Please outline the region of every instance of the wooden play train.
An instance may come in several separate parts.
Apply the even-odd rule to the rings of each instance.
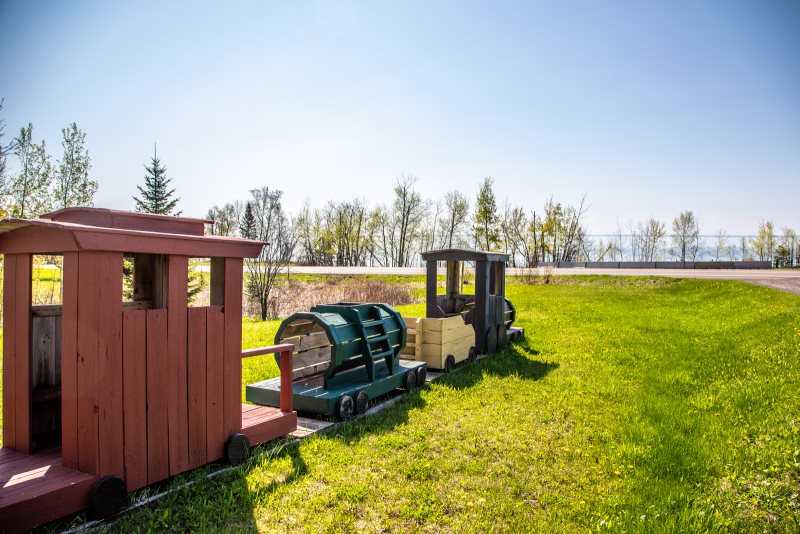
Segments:
[[[428,256],[428,318],[409,321],[387,305],[346,303],[320,306],[288,318],[280,327],[274,346],[241,351],[243,258],[257,257],[264,243],[244,239],[204,235],[204,220],[75,207],[31,220],[13,219],[0,222],[0,252],[4,253],[3,446],[0,450],[0,532],[21,532],[88,508],[95,517],[111,517],[124,507],[128,493],[208,463],[223,460],[236,464],[246,459],[250,447],[289,434],[297,428],[297,410],[345,420],[392,391],[409,391],[424,384],[427,367],[450,370],[461,360],[496,350],[499,328],[518,336],[521,330],[510,330],[513,314],[505,309],[503,255],[465,258],[476,263],[476,295],[463,296],[459,282],[448,282],[445,298],[436,295],[436,263],[440,256]],[[62,304],[42,306],[32,305],[33,254],[63,256]],[[189,257],[210,258],[210,306],[189,308],[187,294]],[[241,402],[242,358],[276,354],[281,376],[247,386],[248,405]],[[125,256],[133,259],[133,299],[124,303],[121,275]],[[448,273],[456,272],[454,254],[477,254],[466,251],[447,251]]]

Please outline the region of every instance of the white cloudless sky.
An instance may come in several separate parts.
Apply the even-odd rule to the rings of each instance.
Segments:
[[[746,2],[721,0],[701,2],[228,2],[0,2],[0,92],[7,135],[32,122],[36,140],[45,139],[52,155],[59,155],[60,129],[74,120],[86,132],[95,178],[100,184],[96,206],[129,210],[155,143],[181,200],[184,215],[201,216],[213,205],[246,198],[249,189],[262,186],[283,190],[286,209],[296,212],[307,198],[315,205],[360,196],[372,203],[389,203],[394,180],[401,175],[418,176],[417,189],[427,198],[436,199],[452,188],[474,197],[481,177],[493,176],[498,199],[538,211],[548,197],[574,205],[585,195],[590,205],[587,221],[591,233],[603,233],[652,216],[668,222],[679,212],[689,208],[699,215],[703,232],[753,233],[762,218],[800,230],[800,3],[793,1]]]

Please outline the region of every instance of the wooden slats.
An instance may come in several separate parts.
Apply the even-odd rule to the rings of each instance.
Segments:
[[[124,444],[123,411],[122,319],[122,275],[123,257],[121,253],[103,253],[97,260],[98,317],[98,326],[96,334],[98,341],[98,371],[97,390],[99,411],[98,416],[98,474],[124,477],[124,457],[122,453]]]
[[[167,309],[147,310],[146,363],[147,389],[147,444],[148,484],[164,479],[169,476],[168,415],[169,362],[167,358],[168,337],[167,322]]]
[[[17,255],[6,254],[4,260],[4,308],[7,312],[5,317],[3,347],[4,362],[3,369],[3,443],[6,448],[13,449],[17,448],[16,429],[15,397],[16,389],[16,367],[17,363],[16,344],[16,315],[8,311],[16,309],[16,296],[15,285],[18,279],[17,264]]]
[[[168,363],[169,382],[168,391],[169,467],[170,475],[175,475],[188,469],[189,463],[187,392],[187,310],[188,258],[184,256],[169,255],[168,262],[167,313],[168,317]]]
[[[207,462],[214,461],[222,457],[225,437],[223,419],[223,394],[224,386],[223,382],[224,332],[224,317],[221,307],[215,306],[207,308],[206,369],[207,382],[206,391],[206,415],[207,427],[206,431],[207,447]]]
[[[78,447],[78,362],[77,347],[78,325],[78,302],[79,260],[78,253],[70,252],[64,254],[64,266],[62,282],[63,291],[61,361],[61,407],[62,441],[62,460],[65,467],[75,469],[79,468]]]
[[[147,450],[147,433],[146,334],[146,319],[147,311],[123,311],[123,413],[125,429],[124,436],[124,452],[125,478],[128,490],[132,491],[148,485]]]
[[[99,253],[93,252],[83,252],[79,254],[78,286],[77,385],[77,414],[78,470],[91,474],[98,474],[98,427],[97,370],[98,350],[97,335],[99,295],[97,285],[97,265]]]
[[[242,302],[242,259],[227,257],[225,261],[224,318],[224,344],[223,409],[223,425],[225,437],[241,430],[242,372],[241,358]]]
[[[187,333],[188,337],[188,359],[187,363],[188,399],[188,458],[190,469],[207,463],[206,419],[207,409],[206,349],[207,337],[207,308],[189,308],[188,313]]]

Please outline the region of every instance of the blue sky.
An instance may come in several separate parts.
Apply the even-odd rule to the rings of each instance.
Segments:
[[[754,232],[761,218],[800,230],[800,2],[677,1],[498,2],[208,2],[4,2],[0,2],[0,86],[7,134],[32,121],[35,139],[44,138],[56,156],[60,129],[73,120],[86,132],[95,178],[101,183],[95,205],[129,210],[155,143],[180,196],[184,215],[203,215],[211,205],[246,197],[248,189],[263,185],[284,190],[286,208],[295,212],[309,196],[314,204],[357,196],[388,203],[396,176],[417,175],[419,191],[431,199],[457,188],[473,197],[482,176],[493,176],[498,199],[538,210],[548,197],[574,204],[585,194],[591,205],[587,220],[591,232],[602,233],[653,216],[669,222],[682,209],[697,212],[705,234],[724,228],[731,234]]]

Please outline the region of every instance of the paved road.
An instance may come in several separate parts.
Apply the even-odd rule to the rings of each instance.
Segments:
[[[681,278],[694,278],[740,280],[800,294],[800,270],[745,270],[701,269],[603,269],[581,268],[554,268],[549,271],[554,275],[600,275],[623,276],[659,276]],[[425,269],[416,267],[402,268],[367,267],[290,267],[291,273],[304,274],[358,275],[371,274],[398,275],[425,275]],[[530,269],[519,269],[509,268],[506,273],[510,276],[535,273],[543,274],[546,268]],[[439,274],[444,274],[441,268]]]

